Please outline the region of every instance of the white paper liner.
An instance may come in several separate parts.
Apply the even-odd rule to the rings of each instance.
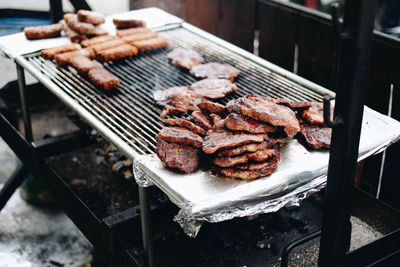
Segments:
[[[134,164],[134,175],[140,185],[147,186],[150,181],[168,195],[171,201],[181,209],[175,218],[188,236],[195,237],[204,221],[211,222],[218,222],[231,219],[235,217],[241,217],[276,211],[285,206],[298,205],[301,200],[325,186],[329,157],[329,151],[309,151],[296,140],[292,140],[281,151],[282,160],[276,173],[253,181],[245,181],[215,177],[208,172],[206,167],[191,174],[179,174],[167,168],[154,154],[141,156]],[[358,160],[360,161],[374,154],[380,153],[393,143],[398,141],[400,137],[400,123],[397,121],[370,109],[365,106]]]

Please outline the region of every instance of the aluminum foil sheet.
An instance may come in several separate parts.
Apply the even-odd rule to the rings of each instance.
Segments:
[[[153,184],[162,190],[180,209],[175,219],[189,236],[195,237],[204,221],[213,223],[231,219],[235,217],[241,217],[276,211],[285,206],[299,205],[300,201],[311,194],[325,187],[329,156],[329,151],[312,151],[308,150],[296,140],[291,140],[281,151],[281,162],[276,173],[253,181],[246,181],[217,177],[209,173],[205,167],[192,174],[179,174],[167,168],[158,158],[155,154],[142,156],[134,162],[134,170],[135,178],[139,185],[146,186]],[[365,106],[358,161],[362,160],[374,154],[381,152],[393,143],[398,141],[400,137],[400,123],[397,121],[370,109]]]

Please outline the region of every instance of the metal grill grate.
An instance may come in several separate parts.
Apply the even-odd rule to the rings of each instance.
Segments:
[[[225,103],[231,99],[248,94],[256,94],[273,97],[283,97],[293,100],[314,100],[321,101],[322,97],[319,93],[298,84],[250,60],[208,40],[184,28],[177,28],[159,32],[163,36],[171,40],[168,48],[153,52],[143,54],[133,58],[128,58],[118,62],[104,63],[104,67],[121,80],[121,87],[112,92],[105,92],[98,90],[72,68],[59,68],[52,62],[44,59],[38,55],[28,56],[27,60],[72,98],[98,119],[139,154],[148,154],[154,152],[156,144],[155,137],[158,132],[163,126],[162,120],[159,116],[162,109],[154,104],[152,92],[158,89],[164,89],[174,86],[189,85],[197,80],[187,72],[170,65],[165,55],[175,47],[191,48],[202,54],[207,62],[218,62],[231,64],[241,70],[241,74],[235,81],[239,90],[222,100],[221,103]]]

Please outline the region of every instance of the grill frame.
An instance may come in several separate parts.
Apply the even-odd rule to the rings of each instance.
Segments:
[[[54,63],[43,59],[36,54],[25,56],[19,56],[14,60],[36,78],[65,104],[74,111],[87,123],[118,148],[124,155],[133,160],[137,159],[141,154],[148,154],[154,152],[155,144],[154,138],[158,128],[162,127],[162,120],[158,117],[158,122],[154,117],[148,125],[140,125],[140,120],[135,119],[135,114],[124,114],[115,104],[128,105],[146,118],[148,110],[154,107],[158,114],[161,109],[156,107],[148,95],[140,100],[142,105],[148,105],[144,110],[138,105],[129,104],[129,100],[134,101],[133,95],[128,92],[130,88],[124,87],[124,83],[133,82],[140,83],[140,79],[146,75],[146,70],[139,75],[139,79],[128,77],[127,73],[133,66],[136,58],[125,60],[120,64],[106,63],[102,65],[112,73],[117,76],[123,72],[121,87],[122,97],[126,99],[125,103],[118,103],[120,99],[106,99],[102,105],[114,110],[120,116],[112,118],[100,108],[97,112],[103,113],[104,117],[97,116],[90,111],[93,108],[86,106],[90,101],[104,101],[104,99],[96,99],[89,94],[95,92],[91,85],[72,70],[56,67]],[[322,100],[323,95],[334,97],[334,93],[275,65],[200,29],[187,23],[181,23],[164,26],[154,30],[165,36],[179,34],[179,31],[183,31],[199,38],[207,45],[217,46],[231,53],[227,56],[221,55],[215,60],[228,62],[234,59],[237,63],[249,66],[248,73],[253,76],[250,72],[251,68],[260,75],[265,74],[266,88],[272,84],[281,85],[288,88],[289,98],[294,98],[299,92],[295,90],[291,91],[290,87],[304,88],[303,92],[310,91],[316,93],[307,98],[317,100],[318,96]],[[132,125],[145,136],[145,140],[128,138],[130,133],[126,131],[124,119],[128,118],[138,123]],[[150,144],[150,148],[145,151],[136,145],[135,142]],[[72,97],[68,92],[74,90],[73,94],[82,95],[82,99],[88,100],[88,103]],[[245,74],[241,74],[242,78],[238,85],[241,91],[240,83],[252,81]],[[105,121],[112,121],[117,118],[121,125],[112,126]],[[157,61],[161,58],[158,54],[154,55],[150,54],[141,58],[150,57]],[[260,90],[253,91],[243,90],[238,96],[248,93],[260,93]],[[183,40],[169,38],[172,46]],[[60,72],[67,78],[63,80],[53,81],[59,79],[57,72]],[[269,88],[272,95],[277,93],[276,88]],[[186,81],[187,77],[178,76],[179,80]],[[213,53],[222,51],[215,51],[205,48]],[[173,70],[177,67],[169,66]],[[145,89],[138,90],[145,93]],[[160,53],[164,56],[166,51]],[[70,84],[76,84],[75,88]],[[304,97],[300,93],[300,99]],[[164,68],[165,73],[169,70]],[[134,66],[139,71],[138,66]]]

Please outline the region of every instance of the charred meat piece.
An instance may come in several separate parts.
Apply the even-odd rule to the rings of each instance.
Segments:
[[[87,57],[82,55],[78,55],[71,58],[70,62],[71,66],[77,70],[79,74],[84,75],[86,75],[89,71],[90,70],[94,68],[98,68],[99,66],[93,61]]]
[[[248,157],[245,155],[240,155],[242,156],[232,157],[218,157],[212,160],[213,164],[214,164],[220,167],[232,167],[240,164],[244,164],[248,162]]]
[[[156,101],[158,105],[165,106],[163,113],[160,115],[162,119],[170,113],[177,114],[184,114],[188,112],[186,111],[192,110],[196,110],[197,106],[193,105],[196,100],[197,99],[193,99],[191,92],[187,86],[181,86],[177,87],[172,87],[168,89],[154,91],[153,96]]]
[[[272,158],[279,157],[279,153],[278,150],[274,149],[263,149],[265,150],[261,150],[254,152],[246,154],[248,160],[258,162],[262,162]]]
[[[226,79],[219,79],[211,78],[209,79],[205,79],[194,83],[189,87],[193,90],[193,94],[197,96],[209,99],[219,99],[224,97],[228,94],[232,92],[237,90],[237,86],[233,83]]]
[[[213,128],[213,127],[210,121],[206,115],[205,115],[200,111],[195,111],[190,115],[192,115],[194,122],[201,127],[207,130],[209,130]]]
[[[179,118],[175,119],[165,119],[164,122],[165,123],[171,126],[176,126],[183,127],[192,131],[193,132],[204,136],[207,135],[207,132],[202,128],[192,122],[191,121]]]
[[[123,45],[127,44],[126,43],[126,42],[120,39],[114,39],[109,41],[95,44],[91,46],[87,47],[87,49],[92,49],[96,54],[100,52],[101,51],[109,49],[115,47]]]
[[[218,150],[223,149],[235,147],[246,144],[251,143],[260,143],[267,139],[267,135],[263,134],[256,135],[239,133],[233,133],[224,131],[226,132],[214,132],[205,137],[202,148],[206,154],[210,154],[214,153]]]
[[[101,51],[96,54],[96,59],[102,62],[105,62],[117,60],[124,58],[133,56],[138,54],[138,49],[135,47],[128,44],[127,44],[115,47],[104,50]]]
[[[233,131],[242,131],[250,133],[266,133],[273,132],[277,129],[274,126],[248,118],[245,117],[241,115],[234,113],[230,113],[225,119],[225,127]]]
[[[217,123],[213,125],[213,129],[209,131],[210,135],[212,133],[217,133],[226,132],[227,129],[225,127],[224,123],[225,123],[224,119],[221,120],[217,122]]]
[[[204,61],[203,57],[197,52],[193,50],[189,49],[181,48],[175,48],[174,50],[167,54],[167,57],[169,61],[172,65],[190,70],[192,67],[203,63]]]
[[[168,167],[177,169],[185,173],[189,173],[193,172],[198,169],[200,162],[200,149],[189,146],[173,143],[168,143],[162,140],[157,141],[156,153],[160,160],[165,163]]]
[[[274,126],[282,126],[288,136],[293,137],[296,133],[300,131],[300,126],[295,114],[290,108],[280,105],[276,104],[272,102],[267,98],[259,96],[251,95],[247,95],[245,96],[228,102],[227,107],[228,111],[238,113],[256,120],[268,123]]]
[[[87,39],[87,36],[79,33],[73,30],[69,27],[65,21],[66,20],[60,20],[60,22],[59,22],[62,26],[62,30],[67,37],[74,43],[78,43],[82,41]]]
[[[87,47],[95,45],[100,43],[107,42],[112,40],[119,39],[117,36],[107,35],[103,35],[95,37],[83,41],[81,42],[81,46],[83,47]]]
[[[89,23],[96,25],[105,23],[105,19],[103,14],[97,12],[86,10],[79,10],[77,13],[77,17],[80,22],[84,22]]]
[[[243,179],[244,180],[248,180],[255,179],[261,177],[266,176],[275,172],[276,172],[277,168],[277,162],[264,162],[260,163],[255,163],[245,164],[244,166],[240,166],[240,168],[237,166],[233,168],[221,168],[220,173],[226,177]]]
[[[118,30],[116,35],[120,37],[128,35],[139,34],[139,33],[150,32],[150,30],[149,28],[141,27],[137,27],[139,28],[135,28],[120,30]]]
[[[199,148],[202,146],[203,138],[187,129],[183,128],[175,127],[165,127],[160,130],[156,137],[157,140],[163,140],[167,142],[171,142],[180,144],[187,145]]]
[[[216,125],[220,120],[221,122],[222,118],[220,115],[216,114],[210,114],[209,116],[211,120],[213,125]]]
[[[125,35],[120,38],[127,42],[131,44],[133,44],[133,42],[138,41],[146,40],[157,37],[158,35],[157,33],[153,32],[143,32],[145,33],[141,33],[130,35]]]
[[[88,73],[88,76],[91,82],[98,87],[104,90],[110,90],[116,88],[120,86],[120,82],[118,78],[114,76],[109,72],[103,68],[99,67],[91,69]]]
[[[308,147],[312,149],[319,149],[324,148],[329,149],[330,147],[332,130],[331,128],[312,125],[302,124],[301,126],[301,130],[299,134],[305,142],[307,146]]]
[[[267,149],[271,147],[270,143],[268,142],[261,142],[263,143],[255,144],[250,144],[244,145],[237,147],[229,149],[221,150],[218,154],[219,157],[228,156],[236,156],[245,153],[250,152],[254,152]]]
[[[80,22],[78,19],[78,16],[75,14],[65,14],[64,17],[64,19],[67,24],[71,29],[80,34],[85,35],[89,35],[90,33],[94,31],[95,26],[92,24],[84,22]]]
[[[146,27],[146,22],[142,20],[133,19],[115,18],[113,20],[113,23],[116,27],[118,29],[135,28],[140,27]]]
[[[301,117],[307,121],[312,124],[324,125],[323,110],[323,108],[313,107],[311,107],[301,112]]]
[[[168,46],[169,45],[169,41],[166,38],[162,37],[157,37],[153,38],[144,40],[131,42],[132,45],[136,46],[139,50],[139,51],[143,52],[147,51],[160,49]]]
[[[53,38],[58,37],[61,35],[62,25],[58,23],[57,24],[29,27],[25,27],[24,30],[25,37],[30,40],[38,39]]]
[[[212,63],[202,64],[194,66],[190,71],[190,73],[194,76],[198,78],[208,78],[227,79],[231,81],[231,82],[240,74],[240,70],[239,70],[232,66],[227,64],[223,64],[214,62]]]
[[[78,50],[80,49],[80,45],[78,44],[68,44],[70,45],[65,45],[52,48],[45,49],[41,51],[41,55],[46,59],[52,60],[53,59],[54,59],[57,54],[60,54],[72,51]]]
[[[87,57],[91,59],[94,58],[94,53],[92,50],[84,49],[80,49],[78,50],[60,54],[57,54],[55,57],[56,64],[59,66],[64,66],[70,64],[71,59],[79,55]]]
[[[224,105],[217,103],[209,101],[205,101],[203,102],[202,102],[197,105],[204,114],[208,114],[212,113],[217,114],[224,114],[226,111],[226,109]]]
[[[308,101],[304,101],[298,102],[287,100],[289,99],[277,98],[279,99],[275,99],[275,103],[278,104],[284,105],[292,109],[299,109],[308,108],[314,106],[317,102]]]

